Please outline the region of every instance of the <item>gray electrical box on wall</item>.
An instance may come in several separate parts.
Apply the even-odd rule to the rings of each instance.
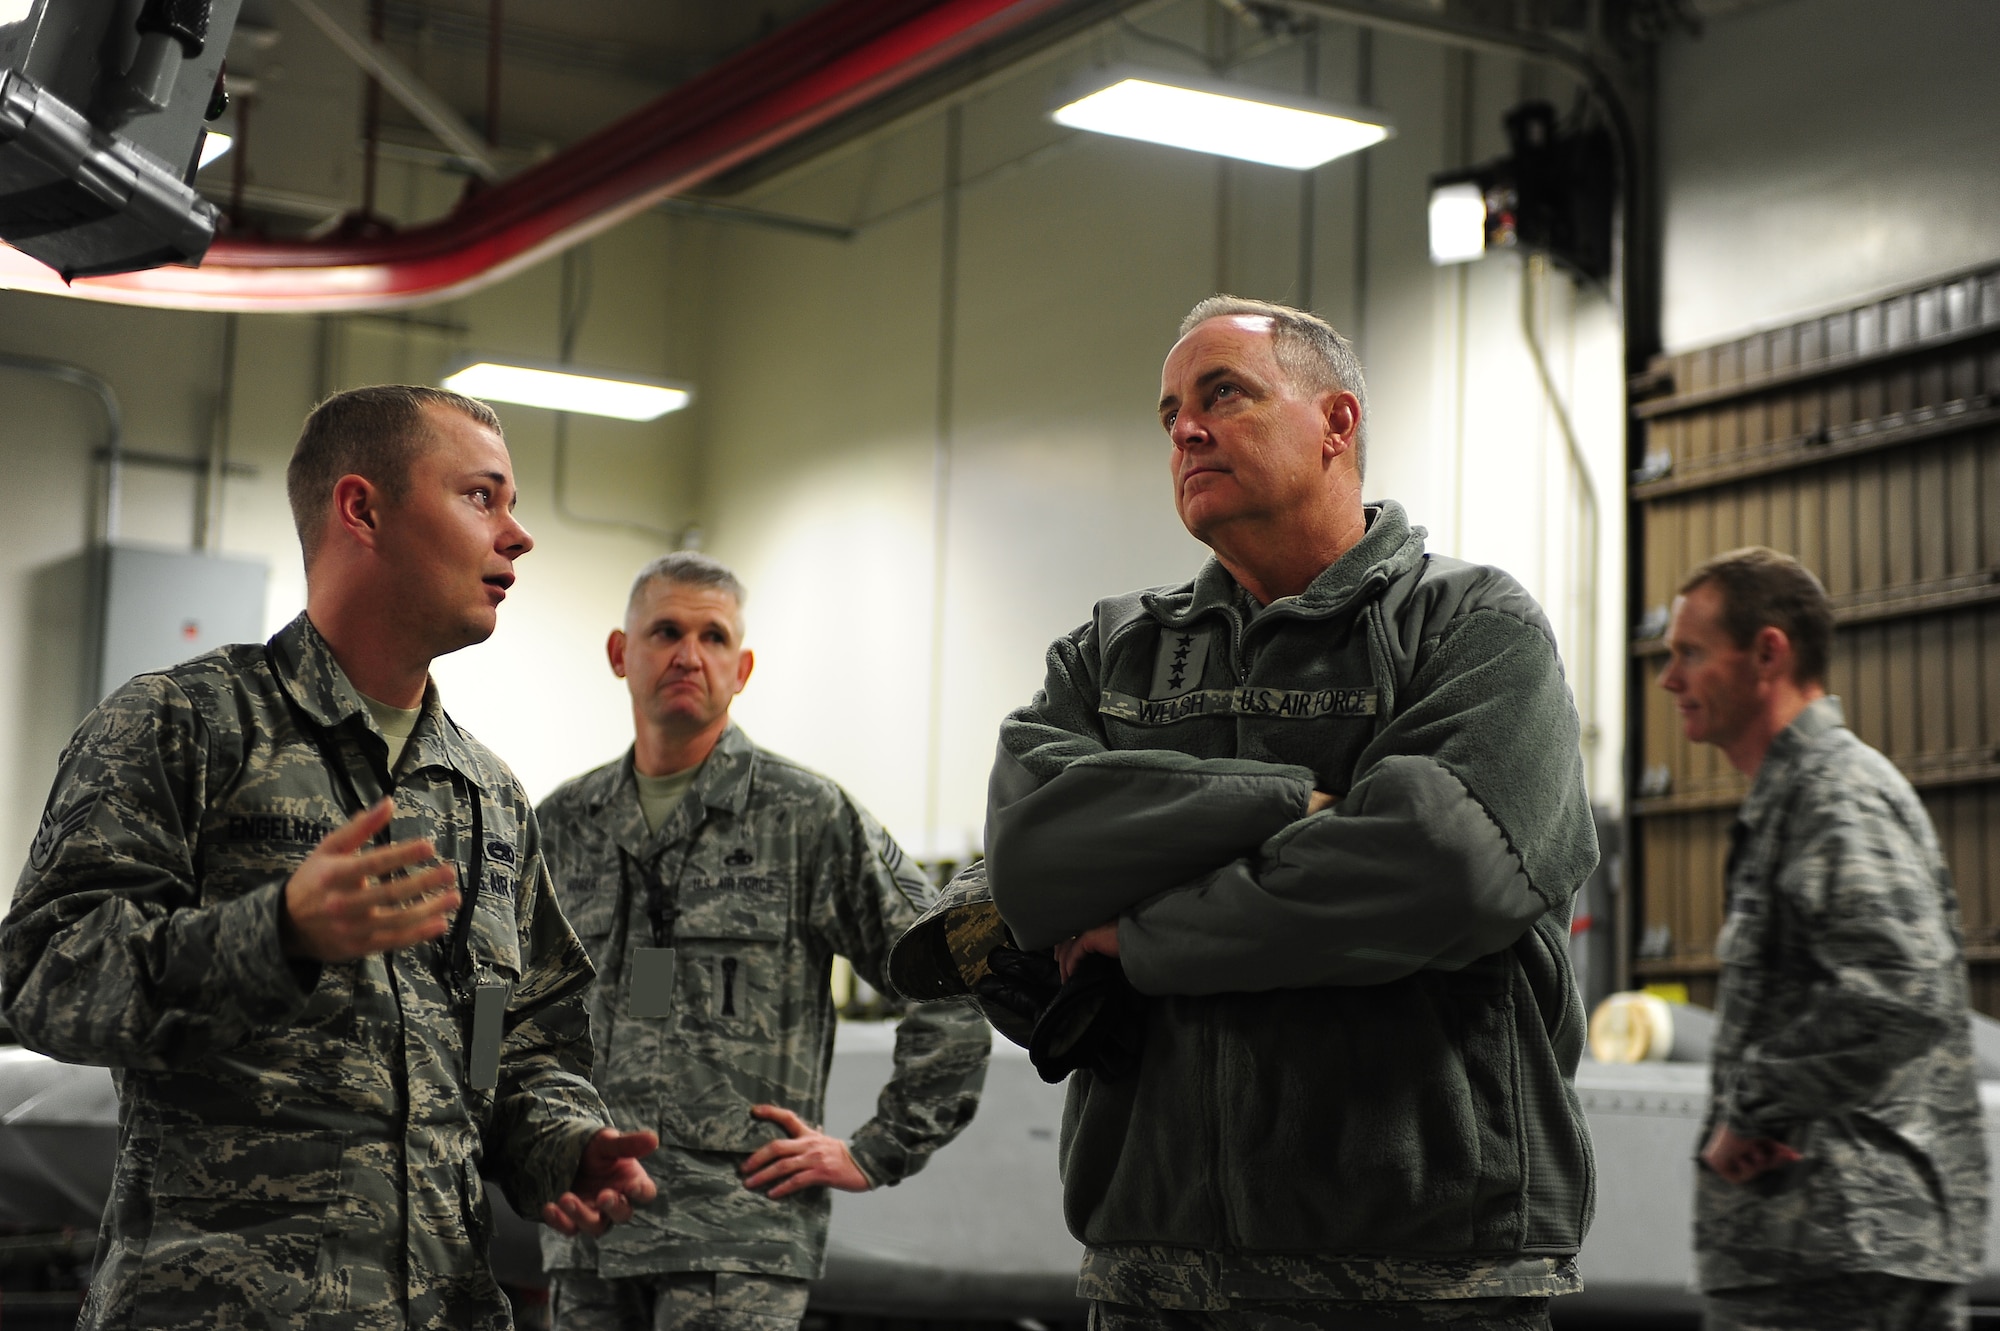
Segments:
[[[230,642],[262,642],[268,568],[262,560],[126,545],[103,545],[97,551],[98,614],[94,618],[96,670],[91,705],[136,674],[158,670]]]

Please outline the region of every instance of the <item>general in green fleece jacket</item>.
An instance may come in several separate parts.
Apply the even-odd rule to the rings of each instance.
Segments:
[[[1549,625],[1530,596],[1504,572],[1431,555],[1397,503],[1359,504],[1358,464],[1331,499],[1354,505],[1354,536],[1304,587],[1280,596],[1256,556],[1274,533],[1215,521],[1214,484],[1187,474],[1224,465],[1243,494],[1283,492],[1268,457],[1299,421],[1283,397],[1306,398],[1351,451],[1360,415],[1355,393],[1303,393],[1276,373],[1270,333],[1239,311],[1197,320],[1169,360],[1162,412],[1175,443],[1176,498],[1188,526],[1218,551],[1189,584],[1101,600],[1091,621],[1051,645],[1044,689],[1002,724],[987,825],[992,895],[1022,947],[1109,951],[1150,1003],[1140,1068],[1130,1077],[1072,1076],[1061,1145],[1067,1223],[1088,1248],[1080,1288],[1110,1326],[1150,1309],[1274,1311],[1280,1303],[1490,1317],[1492,1326],[1545,1325],[1547,1297],[1580,1288],[1572,1262],[1590,1218],[1594,1188],[1590,1143],[1571,1083],[1585,1027],[1565,949],[1573,895],[1597,862],[1573,709]],[[1306,465],[1343,452],[1307,437]]]

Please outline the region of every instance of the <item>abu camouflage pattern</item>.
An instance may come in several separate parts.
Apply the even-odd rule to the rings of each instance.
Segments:
[[[1583,1287],[1572,1258],[1511,1255],[1496,1257],[1367,1258],[1308,1253],[1231,1253],[1226,1258],[1212,1251],[1157,1244],[1094,1245],[1086,1250],[1077,1288],[1078,1297],[1139,1307],[1215,1311],[1275,1301],[1335,1301],[1367,1304],[1441,1300],[1463,1309],[1467,1300],[1545,1297],[1579,1292]]]
[[[794,1331],[808,1308],[810,1285],[806,1280],[735,1272],[672,1272],[610,1280],[572,1270],[552,1275],[551,1304],[554,1325],[562,1331],[630,1331],[634,1328],[671,1327],[702,1331]]]
[[[1874,1272],[1824,1274],[1790,1283],[1710,1292],[1704,1300],[1702,1331],[1882,1331],[1971,1331],[1968,1292],[1963,1284],[1911,1280]]]
[[[560,916],[524,793],[508,769],[445,716],[433,688],[392,778],[385,743],[324,641],[302,615],[267,644],[231,646],[124,685],[95,710],[64,752],[39,838],[0,934],[6,1016],[25,1044],[60,1059],[111,1066],[120,1096],[120,1150],[83,1327],[506,1328],[510,1312],[487,1262],[490,1219],[480,1175],[492,1176],[528,1215],[569,1186],[585,1140],[608,1120],[588,1081],[587,958]],[[466,901],[451,939],[340,965],[287,960],[278,941],[283,885],[327,830],[386,792],[398,801],[390,838],[429,837],[458,872]],[[472,1091],[465,1077],[473,988],[496,980],[512,984],[497,1090]]]
[[[1958,1282],[1978,1274],[1983,1260],[1988,1170],[1968,1020],[1968,983],[1956,900],[1931,822],[1914,792],[1892,763],[1846,730],[1838,698],[1815,701],[1772,744],[1732,831],[1726,918],[1715,952],[1722,964],[1708,1136],[1719,1118],[1740,1134],[1783,1139],[1805,1159],[1735,1186],[1697,1166],[1695,1241],[1699,1282],[1706,1291],[1796,1282],[1834,1273],[1878,1272],[1917,1280]]]
[[[1420,1331],[1447,1326],[1459,1331],[1550,1331],[1549,1297],[1526,1296],[1439,1300],[1410,1300],[1398,1303],[1339,1300],[1257,1300],[1217,1310],[1192,1310],[1096,1302],[1090,1305],[1086,1323],[1087,1331]]]
[[[755,746],[734,726],[726,730],[684,799],[650,832],[640,810],[629,754],[557,789],[539,808],[550,866],[568,917],[599,968],[590,1008],[598,1045],[594,1078],[621,1127],[657,1129],[663,1146],[645,1162],[659,1184],[659,1198],[599,1241],[543,1236],[546,1266],[615,1277],[683,1270],[738,1271],[811,1279],[819,1274],[832,1199],[822,1187],[774,1200],[744,1187],[736,1165],[781,1130],[749,1113],[754,1103],[778,1104],[817,1124],[822,1113],[835,1021],[829,986],[831,959],[844,955],[865,980],[883,990],[890,946],[935,898],[930,884],[882,827],[832,782]],[[849,1142],[855,1162],[879,1186],[912,1173],[972,1118],[982,1088],[990,1036],[969,1004],[951,1002],[915,1007],[898,1028],[894,1073],[874,1116]],[[636,957],[672,948],[671,1010],[660,1016],[638,1016],[632,999]]]

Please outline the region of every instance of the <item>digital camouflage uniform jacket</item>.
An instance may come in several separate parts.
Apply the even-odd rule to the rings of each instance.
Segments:
[[[829,984],[832,957],[846,956],[861,976],[884,992],[888,949],[935,898],[930,883],[883,828],[831,781],[758,747],[733,725],[724,732],[683,801],[650,833],[640,811],[630,753],[557,789],[539,807],[552,872],[569,918],[599,968],[591,1008],[598,1053],[593,1078],[624,1128],[657,1128],[663,1146],[645,1162],[659,1184],[659,1198],[601,1240],[543,1235],[545,1266],[614,1276],[714,1269],[811,1279],[820,1273],[832,1198],[822,1187],[774,1200],[744,1187],[736,1165],[781,1130],[749,1113],[755,1103],[783,1105],[816,1125],[822,1112],[835,1024]],[[990,1036],[971,1007],[950,1001],[915,1007],[898,1026],[893,1074],[874,1116],[849,1142],[855,1161],[876,1185],[893,1184],[917,1170],[973,1117],[983,1084]],[[671,1016],[635,1017],[630,996],[633,950],[658,945],[675,949]]]
[[[511,1314],[487,1262],[490,1217],[480,1175],[497,1178],[516,1207],[531,1215],[572,1181],[583,1144],[608,1118],[588,1080],[587,959],[562,917],[542,860],[533,814],[513,774],[444,714],[433,687],[392,778],[385,742],[324,641],[303,614],[268,643],[230,646],[121,686],[86,720],[64,753],[45,817],[0,936],[6,1016],[24,1044],[60,1059],[112,1067],[120,1099],[120,1150],[82,1325],[87,1328],[507,1328]],[[393,839],[430,837],[466,895],[450,939],[343,965],[289,961],[280,950],[282,886],[324,835],[385,792],[397,799]],[[467,1043],[475,985],[511,983],[497,1089],[467,1088]]]
[[[1879,1272],[1924,1281],[1961,1282],[1979,1273],[1983,1259],[1988,1169],[1968,1018],[1968,982],[1956,900],[1930,819],[1895,765],[1846,730],[1838,698],[1816,700],[1772,743],[1732,830],[1726,919],[1715,950],[1722,965],[1711,1106],[1703,1142],[1720,1118],[1740,1134],[1784,1140],[1805,1159],[1736,1187],[1698,1165],[1695,1235],[1699,1283],[1708,1291],[1798,1281],[1832,1273]]]
[[[1398,504],[1368,505],[1366,535],[1301,593],[1259,608],[1214,559],[1190,583],[1102,600],[1091,621],[1051,645],[1044,689],[1004,721],[990,786],[987,830],[991,895],[1023,947],[1040,947],[1115,917],[1125,974],[1151,1000],[1138,1072],[1126,1078],[1071,1075],[1060,1147],[1069,1227],[1087,1246],[1080,1293],[1109,1302],[1202,1309],[1257,1299],[1382,1300],[1566,1294],[1595,1196],[1589,1140],[1572,1084],[1585,1026],[1566,952],[1572,897],[1597,860],[1572,704],[1547,620],[1505,572],[1430,555]],[[1340,796],[1332,810],[1306,816],[1314,789]]]

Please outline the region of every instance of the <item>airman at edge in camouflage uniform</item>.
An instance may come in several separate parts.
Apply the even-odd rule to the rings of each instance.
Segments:
[[[1955,895],[1928,815],[1908,782],[1889,760],[1845,729],[1840,701],[1823,690],[1833,624],[1823,587],[1794,560],[1763,547],[1722,554],[1690,573],[1674,603],[1662,686],[1674,695],[1687,739],[1716,745],[1753,783],[1732,829],[1725,921],[1715,951],[1722,965],[1711,1101],[1696,1184],[1696,1267],[1713,1331],[1940,1331],[1968,1324],[1963,1283],[1982,1268],[1988,1170],[1967,1012],[1968,982]]]
[[[881,826],[831,781],[752,744],[727,716],[754,663],[742,640],[742,587],[723,565],[684,551],[642,569],[607,653],[632,695],[635,747],[617,760],[559,788],[540,807],[551,869],[566,912],[599,969],[590,1011],[598,1049],[593,1079],[620,1120],[658,1128],[663,1147],[649,1162],[660,1196],[615,1233],[597,1241],[543,1238],[558,1331],[700,1328],[704,1331],[773,1331],[798,1324],[823,1257],[833,1187],[857,1192],[905,1179],[971,1120],[984,1079],[989,1037],[975,1011],[952,1001],[915,1007],[898,1027],[893,1072],[873,1117],[847,1142],[817,1131],[832,1054],[834,1023],[828,969],[837,954],[880,989],[890,946],[935,898],[928,882]]]
[[[83,723],[66,752],[0,939],[6,1016],[25,1044],[60,1059],[111,1066],[120,1098],[120,1147],[82,1327],[503,1331],[511,1315],[487,1261],[490,1217],[481,1176],[496,1178],[516,1207],[565,1228],[599,1229],[652,1191],[631,1154],[651,1148],[650,1134],[615,1134],[588,1079],[587,958],[558,909],[525,793],[506,767],[447,717],[427,676],[431,657],[485,639],[529,536],[512,517],[512,473],[495,419],[482,405],[432,390],[384,388],[339,395],[313,413],[295,452],[289,481],[308,565],[308,610],[267,643],[228,647],[122,685]]]

